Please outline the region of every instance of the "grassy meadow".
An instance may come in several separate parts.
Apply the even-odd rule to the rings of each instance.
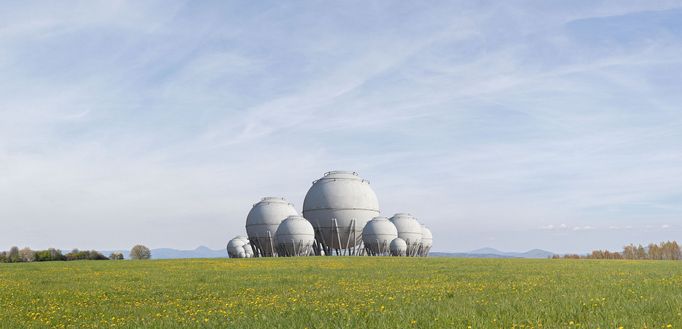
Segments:
[[[329,257],[302,258],[162,260],[142,261],[89,261],[0,264],[0,328],[351,328],[682,328],[682,262],[561,260]]]

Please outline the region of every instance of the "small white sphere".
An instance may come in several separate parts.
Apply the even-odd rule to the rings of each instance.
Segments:
[[[235,237],[228,242],[227,247],[228,256],[231,258],[244,258],[239,256],[241,251],[242,252],[246,252],[244,250],[244,246],[245,244],[243,240],[238,237]]]
[[[406,254],[407,248],[407,244],[403,239],[399,238],[396,238],[390,242],[390,251],[392,256],[405,256]]]
[[[309,254],[315,241],[315,234],[313,226],[302,216],[293,215],[286,218],[279,226],[276,232],[276,239],[278,247],[278,251],[281,256],[305,256]]]
[[[398,231],[394,224],[385,217],[375,217],[367,223],[363,230],[362,235],[363,241],[367,252],[371,255],[384,255],[389,253],[389,245],[391,241],[398,237]]]
[[[432,247],[432,234],[429,228],[424,225],[422,225],[422,237],[419,249],[419,256],[424,257],[428,256],[429,251]]]
[[[249,242],[248,238],[244,236],[241,236],[241,235],[234,238],[239,239],[243,241],[245,243],[243,244],[248,244]]]
[[[246,257],[249,258],[253,257],[254,251],[253,253],[253,249],[250,244],[246,244],[242,247],[244,248]]]
[[[433,241],[432,237],[432,233],[429,228],[424,225],[422,225],[422,237],[421,242],[423,246],[428,247],[430,248],[432,245],[432,241]]]
[[[243,240],[236,238],[234,238],[230,240],[227,245],[228,250],[231,249],[237,248],[238,247],[242,247],[244,244]]]
[[[236,251],[237,253],[238,258],[246,258],[246,253],[243,247],[238,247]]]
[[[407,244],[407,256],[414,256],[418,250],[422,236],[422,229],[421,225],[415,217],[408,213],[398,213],[391,217],[390,219],[396,227],[398,231],[398,237],[404,240]]]

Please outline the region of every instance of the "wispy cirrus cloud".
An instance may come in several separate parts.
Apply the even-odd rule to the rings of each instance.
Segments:
[[[670,238],[679,228],[682,194],[682,115],[679,110],[682,69],[682,8],[667,2],[628,4],[607,1],[598,3],[508,4],[451,3],[435,5],[382,2],[323,4],[147,2],[83,3],[73,6],[21,3],[0,5],[0,187],[0,220],[9,229],[0,234],[0,244],[116,249],[142,241],[153,246],[193,247],[203,243],[217,248],[242,229],[244,217],[255,200],[267,194],[286,196],[300,207],[310,182],[329,169],[354,169],[373,182],[385,214],[409,210],[433,228],[438,250],[472,250],[492,237],[499,249],[547,248],[557,252],[574,252]],[[535,234],[540,227],[544,233],[531,240],[515,238],[520,234]],[[640,232],[631,228],[647,226],[658,228]]]

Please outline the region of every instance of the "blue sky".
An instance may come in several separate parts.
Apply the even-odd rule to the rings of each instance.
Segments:
[[[682,237],[682,1],[640,1],[312,2],[263,2],[85,1],[80,3],[0,2],[0,246],[114,249],[144,243],[151,247],[195,248],[198,244],[221,249],[230,237],[244,232],[243,223],[251,205],[263,196],[285,196],[299,208],[312,181],[331,169],[355,170],[372,182],[384,214],[411,212],[434,230],[434,251],[464,251],[486,246],[509,250],[546,249],[558,252],[584,252],[596,248],[618,248],[627,243],[646,243]]]

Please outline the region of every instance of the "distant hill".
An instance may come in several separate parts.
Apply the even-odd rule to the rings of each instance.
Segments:
[[[163,248],[151,249],[152,259],[173,259],[196,258],[220,258],[227,257],[227,252],[224,250],[214,250],[204,246],[200,246],[193,250],[181,250],[169,248]],[[115,250],[111,251],[101,251],[106,257],[113,252],[122,252],[127,260],[129,257],[129,250]]]
[[[491,248],[481,248],[473,251],[462,253],[431,252],[430,255],[436,257],[447,257],[470,258],[546,258],[551,257],[555,253],[539,249],[534,249],[524,252],[506,252]]]
[[[480,253],[482,254],[462,253],[437,252],[430,252],[429,255],[431,257],[440,257],[463,258],[517,258],[519,257],[514,257],[495,254],[486,254]]]

